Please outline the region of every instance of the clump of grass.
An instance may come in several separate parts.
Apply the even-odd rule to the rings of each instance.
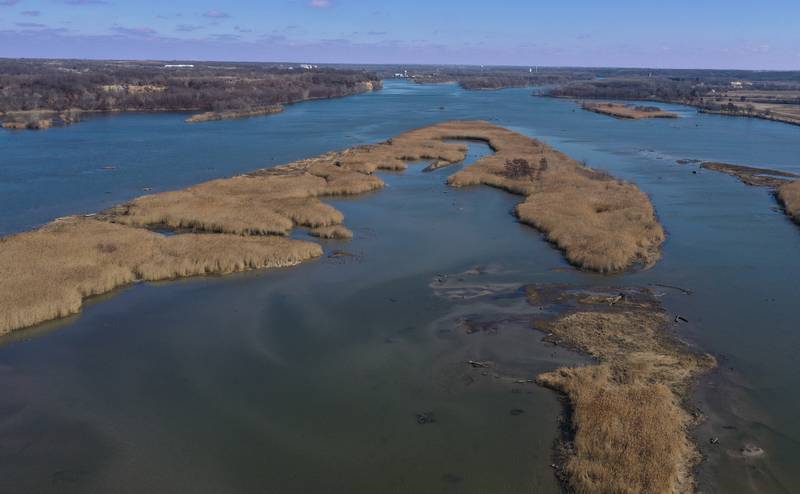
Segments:
[[[71,217],[54,222],[34,231],[0,239],[0,334],[79,312],[84,298],[105,293],[124,285],[139,281],[153,281],[208,274],[224,274],[246,270],[290,266],[323,254],[320,246],[314,243],[278,237],[248,237],[233,235],[182,234],[166,237],[150,231],[88,218]]]
[[[327,226],[311,229],[309,233],[315,237],[326,239],[349,239],[353,238],[353,232],[347,228],[341,225],[335,225],[333,226]]]
[[[573,303],[570,313],[540,324],[540,328],[548,332],[548,339],[589,354],[599,361],[597,365],[575,368],[563,368],[538,376],[538,382],[561,392],[567,397],[571,411],[571,428],[574,435],[564,447],[564,472],[571,488],[578,493],[690,493],[693,484],[691,470],[700,458],[687,433],[693,418],[682,406],[688,387],[696,376],[716,365],[712,357],[691,352],[684,344],[671,338],[666,331],[667,320],[653,296],[644,302],[629,300],[617,290],[609,290],[608,296],[594,299],[564,292],[556,303]],[[529,292],[530,302],[538,305],[543,303],[534,290]]]
[[[800,180],[798,180],[781,186],[778,190],[778,198],[784,206],[788,214],[798,223],[800,223]]]

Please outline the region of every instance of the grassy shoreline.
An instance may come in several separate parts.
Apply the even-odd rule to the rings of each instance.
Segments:
[[[568,419],[557,452],[556,474],[572,491],[589,493],[690,492],[694,490],[693,469],[702,459],[688,432],[698,422],[687,406],[689,391],[696,378],[714,368],[717,362],[710,355],[699,353],[678,339],[669,329],[669,318],[655,296],[648,289],[586,288],[558,286],[528,286],[527,291],[528,303],[541,307],[559,307],[557,315],[540,318],[533,326],[547,333],[546,341],[589,355],[596,360],[596,364],[580,367],[565,367],[539,375],[536,382],[562,394]]]

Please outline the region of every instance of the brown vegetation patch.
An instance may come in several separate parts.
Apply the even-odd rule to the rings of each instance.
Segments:
[[[778,187],[785,184],[792,179],[796,179],[799,177],[792,173],[772,169],[730,164],[715,162],[703,162],[701,165],[702,168],[727,174],[735,177],[745,184],[753,186]]]
[[[271,238],[245,238],[249,236],[288,235],[295,226],[311,228],[311,234],[326,238],[351,238],[352,232],[342,226],[344,214],[319,199],[330,196],[358,194],[380,189],[385,183],[371,173],[377,170],[402,170],[408,162],[430,160],[450,164],[465,160],[468,146],[448,140],[475,139],[487,142],[497,152],[449,178],[453,186],[483,183],[529,196],[527,201],[517,209],[521,220],[539,228],[565,251],[569,260],[585,268],[606,271],[622,269],[636,261],[654,261],[663,236],[646,196],[634,187],[587,168],[534,140],[484,122],[451,122],[408,132],[381,144],[358,147],[226,179],[213,180],[186,189],[144,196],[97,215],[95,219],[57,222],[36,231],[3,239],[0,267],[3,275],[0,303],[9,308],[0,331],[8,331],[77,311],[83,298],[130,282],[289,264],[319,254],[319,246]],[[60,289],[52,288],[48,268],[54,262],[66,270]],[[270,249],[270,260],[238,262],[237,253],[251,259],[259,249]],[[17,282],[26,287],[35,303],[14,295]],[[171,229],[182,234],[165,238],[144,229]],[[216,236],[186,235],[187,231],[222,234]],[[206,247],[216,245],[222,258]],[[95,256],[110,261],[96,265]],[[26,275],[17,266],[31,266]],[[304,255],[295,253],[297,246],[303,246]],[[47,250],[60,243],[65,249]],[[164,249],[183,248],[171,254]],[[197,244],[193,247],[183,245],[190,240]],[[532,209],[542,199],[548,203]],[[91,266],[81,271],[84,261]],[[14,246],[29,245],[27,250]]]
[[[0,334],[79,312],[84,298],[108,292],[118,287],[138,281],[151,281],[210,274],[223,274],[254,269],[291,266],[322,254],[321,248],[314,243],[278,237],[246,237],[240,236],[183,234],[166,237],[150,231],[88,218],[71,217],[54,222],[34,231],[0,239]]]
[[[593,112],[618,118],[631,119],[668,118],[678,118],[677,114],[665,111],[658,107],[654,106],[629,105],[610,103],[584,103],[581,107],[585,110]]]
[[[800,180],[799,180],[781,186],[778,190],[778,197],[789,215],[798,223],[800,223]]]
[[[563,314],[540,322],[536,325],[548,333],[547,340],[582,351],[597,359],[598,364],[577,368],[563,368],[538,376],[538,383],[565,393],[571,414],[570,433],[562,447],[564,464],[559,467],[570,487],[580,493],[683,493],[692,491],[692,468],[699,456],[687,433],[693,418],[682,405],[692,379],[716,365],[712,357],[695,353],[667,332],[668,320],[654,297],[646,290],[593,289],[583,290],[558,287],[529,287],[528,292],[529,302],[535,305],[553,303]]]
[[[660,258],[660,247],[664,240],[664,232],[657,220],[650,199],[633,184],[616,180],[604,173],[593,170],[540,142],[517,133],[482,122],[453,122],[429,128],[448,136],[456,135],[486,141],[495,151],[494,155],[485,157],[449,178],[447,182],[456,187],[484,184],[526,196],[526,200],[516,208],[516,213],[520,220],[542,231],[546,237],[564,251],[568,260],[581,268],[603,272],[623,270],[636,263],[651,265]]]
[[[341,225],[333,225],[335,226],[320,227],[310,230],[310,234],[315,237],[326,239],[349,239],[353,238],[353,232],[349,229]]]
[[[238,119],[248,118],[279,113],[283,112],[283,107],[279,105],[269,107],[244,110],[234,110],[218,112],[212,111],[202,113],[191,116],[184,121],[187,123],[196,123],[214,121]]]

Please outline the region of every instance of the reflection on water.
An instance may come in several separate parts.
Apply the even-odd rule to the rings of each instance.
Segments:
[[[274,490],[286,492],[558,492],[549,464],[561,407],[553,393],[532,385],[516,385],[464,365],[468,359],[502,362],[497,374],[527,376],[579,358],[540,344],[541,336],[508,318],[493,331],[465,332],[459,322],[474,316],[519,311],[512,298],[494,297],[454,300],[436,294],[436,277],[486,265],[485,283],[507,286],[543,282],[632,285],[665,284],[692,289],[692,295],[662,288],[665,304],[689,320],[677,330],[721,358],[721,370],[703,379],[697,400],[710,420],[696,434],[709,461],[699,475],[706,492],[783,492],[800,481],[794,464],[800,456],[800,374],[793,360],[800,346],[794,310],[800,295],[800,229],[772,208],[775,200],[763,189],[748,188],[729,177],[674,164],[674,158],[697,158],[800,171],[800,128],[770,122],[696,114],[679,106],[683,120],[626,122],[580,111],[573,102],[532,97],[529,90],[467,93],[454,86],[421,86],[389,82],[384,92],[292,106],[282,115],[188,127],[178,115],[139,115],[97,119],[44,133],[0,133],[0,231],[17,231],[67,213],[94,210],[134,196],[147,186],[162,190],[361,143],[382,140],[404,130],[451,118],[485,118],[543,140],[589,165],[635,182],[650,195],[669,234],[662,262],[650,271],[606,277],[573,271],[535,231],[516,223],[510,211],[520,198],[488,188],[454,190],[443,185],[452,168],[423,174],[419,165],[402,174],[384,173],[387,189],[361,197],[333,201],[357,236],[352,242],[324,241],[326,252],[347,251],[294,269],[132,287],[88,306],[82,315],[19,334],[0,350],[0,491],[94,492],[191,489],[200,492]],[[736,454],[748,442],[765,448],[765,457],[745,461]],[[416,416],[431,412],[436,422],[419,424]],[[488,152],[484,145],[470,144],[470,155]]]

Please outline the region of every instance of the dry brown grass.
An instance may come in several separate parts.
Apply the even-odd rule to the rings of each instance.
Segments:
[[[0,239],[0,334],[78,312],[85,298],[108,292],[118,287],[138,281],[151,281],[210,274],[223,274],[254,269],[290,266],[323,254],[318,244],[279,237],[248,237],[232,235],[207,235],[185,234],[166,237],[150,231],[88,218],[72,218],[59,220],[34,231]]]
[[[518,206],[516,212],[520,220],[542,231],[548,239],[562,249],[570,262],[582,268],[603,272],[623,270],[636,263],[651,265],[659,259],[661,246],[665,237],[663,229],[657,220],[650,199],[634,185],[616,180],[606,174],[587,168],[564,154],[528,137],[482,122],[455,122],[434,127],[448,137],[457,136],[486,140],[496,152],[450,177],[448,183],[458,187],[481,184],[501,188],[527,197],[525,202]],[[515,176],[509,173],[508,163],[516,159],[526,160],[534,169],[529,175]]]
[[[311,229],[309,233],[313,236],[325,239],[351,239],[353,236],[353,232],[347,228],[341,225],[333,225],[335,226],[320,227]]]
[[[779,170],[714,162],[703,162],[701,165],[702,168],[734,176],[747,185],[769,187],[779,187],[787,182],[791,179],[798,179],[797,175]]]
[[[226,120],[248,118],[273,114],[284,112],[282,106],[277,105],[275,106],[245,110],[215,112],[211,111],[193,115],[185,120],[186,123],[199,123],[204,122]]]
[[[610,103],[584,103],[581,107],[585,110],[593,112],[618,118],[629,119],[671,118],[678,118],[677,114],[659,109],[661,108],[647,106],[647,107]]]
[[[800,223],[800,180],[798,180],[782,186],[778,189],[778,198],[784,206],[788,214],[798,223]]]
[[[538,382],[566,394],[571,412],[571,428],[574,435],[565,447],[563,471],[571,488],[579,493],[686,493],[693,489],[691,469],[700,458],[687,433],[693,417],[681,406],[692,379],[716,365],[712,357],[694,353],[667,333],[667,320],[654,298],[642,303],[628,299],[629,293],[619,297],[619,290],[609,290],[605,297],[582,297],[567,294],[555,303],[573,302],[572,312],[541,324],[541,328],[549,332],[548,339],[589,354],[598,360],[599,364],[576,368],[563,368],[538,376]],[[532,290],[531,303],[539,305],[543,302]],[[641,292],[631,295],[642,297]]]
[[[622,269],[635,261],[654,261],[663,235],[646,197],[632,185],[620,183],[587,168],[539,142],[484,122],[451,122],[408,132],[382,144],[358,147],[239,176],[206,182],[186,189],[144,196],[99,214],[96,220],[57,222],[40,230],[3,239],[0,266],[4,277],[0,298],[4,313],[3,332],[77,311],[83,298],[134,281],[291,264],[296,257],[309,258],[295,253],[297,245],[318,252],[320,247],[271,238],[249,239],[245,236],[288,235],[296,225],[311,228],[311,234],[324,238],[351,238],[353,233],[342,225],[344,215],[319,199],[324,197],[365,193],[385,186],[382,180],[372,174],[377,170],[403,170],[408,162],[435,160],[441,167],[464,160],[468,146],[447,140],[474,139],[487,141],[497,153],[452,176],[448,182],[455,186],[483,183],[529,196],[525,206],[518,209],[519,218],[545,232],[578,266],[603,271]],[[64,266],[58,289],[46,287],[52,258]],[[257,253],[270,252],[271,261],[237,263],[240,255],[249,259]],[[113,252],[102,252],[100,265],[92,246],[103,242],[115,245]],[[181,235],[164,238],[143,228],[171,228]],[[529,174],[509,173],[508,162],[525,163]],[[33,287],[20,291],[36,297],[36,302],[15,296],[14,285]],[[538,198],[553,200],[538,208],[530,208]],[[185,231],[223,234],[218,236],[185,235]],[[66,245],[62,253],[52,249],[59,241]],[[19,271],[17,265],[29,266],[29,274]],[[218,251],[198,251],[206,246],[218,247]],[[16,246],[29,244],[26,254]],[[194,248],[183,244],[192,240]]]

